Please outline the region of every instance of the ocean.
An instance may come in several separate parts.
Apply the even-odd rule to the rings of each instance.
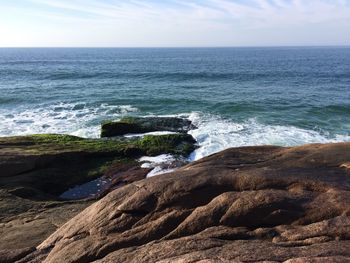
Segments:
[[[0,48],[0,136],[6,136],[45,133],[65,133],[84,137],[95,138],[99,136],[101,121],[117,119],[125,115],[142,116],[181,116],[191,119],[198,128],[190,132],[197,140],[200,147],[193,155],[194,160],[229,147],[270,144],[274,145],[291,146],[309,143],[350,141],[350,47],[281,47],[277,48],[59,48]]]

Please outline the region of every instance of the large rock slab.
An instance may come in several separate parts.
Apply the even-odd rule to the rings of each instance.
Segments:
[[[190,130],[195,128],[190,120],[182,118],[174,117],[125,117],[118,121],[114,121],[104,122],[101,126],[101,137],[106,137],[121,136],[127,134],[144,133],[158,131],[165,131],[181,133],[185,133]]]
[[[73,136],[63,135],[48,134],[44,135],[36,135],[0,138],[0,261],[12,262],[21,255],[25,254],[44,240],[60,226],[94,202],[95,200],[68,201],[60,199],[61,194],[70,188],[90,181],[105,175],[111,182],[108,189],[93,197],[97,199],[107,194],[111,190],[145,178],[150,169],[140,169],[140,163],[134,159],[144,155],[154,155],[168,153],[187,155],[193,150],[195,141],[189,134],[174,134],[159,136],[149,136],[133,139],[85,139]]]
[[[129,184],[112,192],[80,213],[61,227],[20,262],[206,262],[350,262],[350,143],[324,144],[319,144],[290,148],[284,148],[271,146],[235,148],[226,150],[186,166],[170,174],[154,177]]]

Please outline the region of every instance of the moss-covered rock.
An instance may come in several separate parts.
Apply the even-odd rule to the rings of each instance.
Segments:
[[[59,197],[65,191],[77,185],[83,184],[102,176],[112,181],[110,187],[101,194],[105,194],[111,189],[145,178],[150,169],[140,169],[140,163],[135,159],[143,155],[153,155],[165,153],[185,154],[189,153],[188,149],[193,149],[194,141],[190,136],[183,134],[174,134],[162,136],[147,136],[143,138],[120,138],[86,139],[74,136],[55,134],[36,135],[9,137],[0,137],[0,233],[3,242],[0,242],[0,250],[31,247],[37,245],[60,226],[92,202],[88,200],[67,201]],[[13,263],[16,260],[8,260]]]
[[[42,134],[38,135],[19,136],[9,137],[4,137],[0,138],[0,147],[5,148],[13,154],[19,153],[22,154],[38,155],[64,153],[71,152],[75,152],[104,153],[110,153],[114,154],[118,153],[123,154],[123,148],[130,144],[130,141],[121,138],[104,140],[98,139],[86,139],[74,136],[57,134]]]
[[[0,146],[10,146],[21,145],[19,146],[28,145],[32,145],[40,143],[49,143],[51,144],[58,143],[60,144],[69,142],[80,141],[84,140],[84,139],[76,136],[61,134],[34,134],[32,135],[22,136],[0,137]]]
[[[174,117],[125,117],[118,121],[112,121],[104,122],[101,127],[101,137],[106,137],[121,136],[126,134],[139,133],[143,133],[157,131],[166,131],[183,133],[187,132],[192,129],[195,128],[192,124],[190,120],[182,118]]]
[[[161,135],[157,136],[151,135],[144,136],[144,137],[137,141],[137,143],[142,150],[148,155],[152,156],[153,155],[158,155],[164,153],[168,153],[186,156],[192,152],[195,148],[195,144],[196,142],[194,138],[190,135],[186,134],[168,134],[166,135]]]
[[[176,154],[185,156],[195,149],[195,141],[192,136],[185,134],[173,134],[157,136],[153,135],[137,138],[88,139],[68,135],[50,134],[36,135],[0,138],[0,187],[13,187],[24,186],[38,189],[46,194],[58,195],[73,185],[83,183],[94,179],[102,175],[111,163],[117,160],[133,160],[143,155],[156,155],[166,153]]]

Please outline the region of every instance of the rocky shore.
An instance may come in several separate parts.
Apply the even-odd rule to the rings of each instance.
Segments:
[[[40,135],[0,138],[0,262],[222,262],[350,262],[350,143],[326,144],[317,144],[286,148],[270,146],[231,148],[184,166],[170,173],[145,179],[151,168],[142,168],[138,158],[146,155],[151,156],[168,153],[185,157],[196,148],[195,140],[185,132],[194,127],[189,122],[167,119],[140,119],[134,118],[102,125],[102,137],[117,136],[112,138],[88,139],[65,135]],[[61,194],[73,187],[102,177],[109,180],[108,186],[96,193],[76,200],[63,198]],[[126,134],[171,130],[173,134],[120,137]]]

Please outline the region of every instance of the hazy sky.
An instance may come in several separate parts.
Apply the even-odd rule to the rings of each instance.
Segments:
[[[88,46],[103,47],[196,46],[268,46],[291,45],[350,45],[350,0],[196,0],[96,0],[0,0],[0,46],[6,47],[19,46],[74,46],[83,47]]]

